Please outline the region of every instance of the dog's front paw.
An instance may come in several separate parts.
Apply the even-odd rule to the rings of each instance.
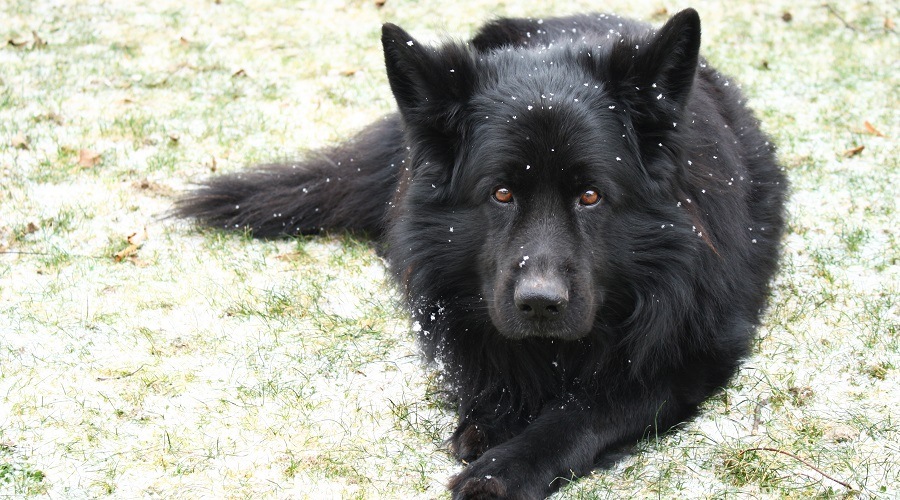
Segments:
[[[472,422],[462,422],[458,427],[449,441],[449,447],[451,452],[462,462],[469,463],[477,459],[484,454],[486,450],[490,447],[489,436],[484,427]]]
[[[540,481],[535,482],[535,474],[528,464],[506,454],[501,450],[494,448],[453,477],[448,486],[452,493],[454,500],[497,499],[524,500],[537,500],[545,497],[548,491],[541,490]]]
[[[504,499],[508,498],[506,483],[500,478],[488,474],[481,476],[472,476],[470,467],[452,478],[448,486],[451,490],[453,500],[481,500]]]

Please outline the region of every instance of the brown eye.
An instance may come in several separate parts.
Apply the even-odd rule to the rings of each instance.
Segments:
[[[499,187],[494,191],[493,196],[495,200],[501,203],[510,203],[513,198],[511,191],[508,189],[503,187]]]
[[[579,201],[581,205],[589,206],[597,204],[601,199],[600,195],[596,190],[590,189],[582,193],[580,197]]]

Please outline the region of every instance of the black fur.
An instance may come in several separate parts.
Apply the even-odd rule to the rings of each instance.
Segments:
[[[455,498],[540,498],[589,471],[624,445],[693,417],[700,403],[726,384],[750,349],[777,265],[787,184],[770,144],[734,83],[699,59],[700,23],[695,10],[681,11],[657,31],[637,22],[603,14],[546,19],[499,19],[484,26],[469,44],[422,45],[398,27],[385,24],[382,37],[388,77],[400,112],[372,125],[356,139],[293,165],[268,165],[240,174],[214,178],[179,202],[178,213],[218,227],[250,229],[256,237],[335,230],[367,231],[381,243],[391,270],[406,297],[424,353],[441,365],[461,419],[449,447],[468,466],[449,483]]]

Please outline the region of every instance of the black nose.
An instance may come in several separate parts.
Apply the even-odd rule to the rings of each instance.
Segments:
[[[514,295],[515,304],[522,315],[531,320],[546,319],[552,320],[562,316],[568,304],[568,290],[561,281],[533,278],[524,280],[517,284]]]

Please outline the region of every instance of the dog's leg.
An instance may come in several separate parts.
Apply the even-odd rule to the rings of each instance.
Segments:
[[[575,478],[587,475],[607,453],[648,434],[663,432],[693,411],[693,405],[676,402],[668,389],[657,388],[651,393],[618,398],[615,406],[589,406],[582,397],[576,396],[549,405],[521,434],[486,451],[481,457],[452,479],[449,485],[454,499],[499,498],[532,499],[543,498]]]

